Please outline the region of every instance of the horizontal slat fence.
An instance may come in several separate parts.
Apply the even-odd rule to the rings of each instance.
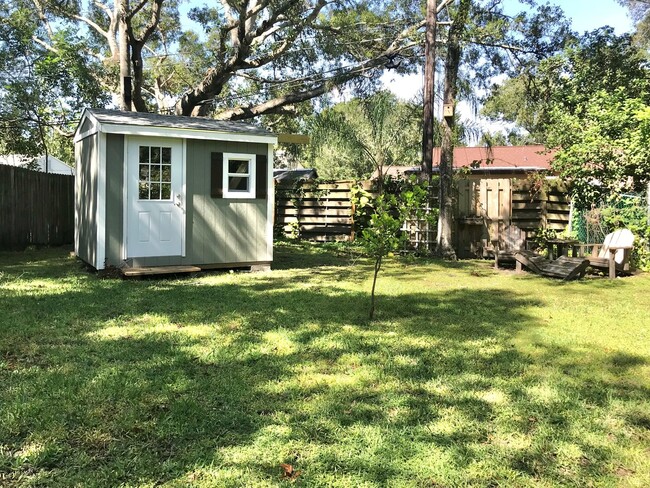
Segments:
[[[570,215],[570,198],[566,186],[557,180],[546,186],[537,191],[531,189],[530,181],[513,181],[512,192],[512,223],[527,233],[527,239],[533,238],[537,229],[541,228],[562,231],[569,225]]]
[[[461,257],[487,256],[494,242],[501,242],[503,233],[512,225],[523,231],[527,239],[532,239],[539,228],[562,230],[568,226],[570,215],[570,202],[567,190],[560,181],[547,182],[539,189],[534,189],[528,179],[472,177],[466,180],[459,180],[456,212],[455,239]],[[354,239],[354,209],[351,190],[358,182],[342,180],[329,183],[305,182],[292,187],[277,185],[276,190],[275,225],[287,234],[297,234],[302,238],[318,241],[345,241]],[[406,223],[404,229],[409,232],[413,247],[432,247],[436,228],[426,230],[423,223],[411,221]],[[370,190],[370,182],[363,182],[364,189]]]
[[[19,250],[31,245],[60,245],[72,243],[74,238],[74,177],[70,176],[44,173],[7,165],[0,165],[0,250]]]
[[[333,241],[348,241],[354,239],[354,207],[352,199],[352,186],[358,184],[353,181],[341,180],[336,182],[323,183],[303,182],[291,187],[277,185],[276,190],[275,225],[281,228],[285,234],[291,234],[297,231],[301,238],[320,242]]]

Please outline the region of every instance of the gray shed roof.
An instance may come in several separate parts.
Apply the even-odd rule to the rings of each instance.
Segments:
[[[136,112],[128,112],[116,110],[102,109],[86,109],[85,113],[93,115],[98,122],[106,124],[139,126],[146,127],[155,127],[179,129],[202,130],[263,136],[273,136],[273,134],[265,129],[251,124],[239,122],[227,121],[222,121],[201,117],[192,117]]]
[[[247,123],[227,121],[221,121],[205,118],[176,116],[102,109],[88,109],[83,110],[74,138],[75,144],[98,133],[105,134],[121,134],[131,136],[180,138],[185,140],[189,139],[271,144],[277,144],[276,135],[260,127]]]

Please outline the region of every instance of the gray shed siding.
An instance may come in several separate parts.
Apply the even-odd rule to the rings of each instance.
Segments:
[[[124,136],[116,134],[107,134],[106,139],[106,208],[106,259],[109,264],[117,265],[122,261],[123,251],[122,245],[123,241],[123,235],[124,207],[123,200],[124,178]]]
[[[194,264],[259,262],[272,260],[267,250],[267,212],[270,199],[215,199],[210,196],[211,152],[225,152],[259,154],[268,154],[268,145],[247,143],[191,140],[187,145],[187,179],[188,207],[187,221],[188,227],[186,249],[187,254]],[[271,178],[269,169],[266,177]]]
[[[90,120],[86,119],[82,124],[79,129],[79,132],[82,133],[86,132],[90,130],[92,126],[92,124]]]
[[[96,262],[97,252],[97,227],[96,223],[97,209],[97,191],[98,146],[99,135],[95,134],[80,141],[75,149],[78,153],[76,159],[80,164],[76,164],[75,191],[75,247],[77,255],[86,262],[94,266]]]
[[[230,152],[268,155],[268,144],[196,140],[186,140],[186,222],[185,257],[177,256],[134,258],[131,266],[157,266],[182,264],[205,265],[234,265],[251,263],[269,263],[272,259],[268,244],[271,237],[268,233],[268,207],[272,202],[272,194],[265,199],[216,199],[211,197],[211,153],[216,152]],[[112,136],[107,143],[107,169],[109,186],[107,190],[107,258],[109,264],[118,265],[122,262],[123,208],[122,202],[124,141],[123,136]],[[266,178],[271,178],[272,171],[269,167]],[[118,164],[122,170],[118,175]]]

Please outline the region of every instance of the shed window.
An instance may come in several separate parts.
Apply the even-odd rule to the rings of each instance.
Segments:
[[[255,172],[254,155],[248,154],[244,154],[224,153],[223,158],[224,171],[223,172],[223,196],[226,198],[255,198]]]
[[[140,200],[171,200],[171,177],[172,173],[171,158],[171,147],[149,146],[139,146],[139,179],[138,184]]]
[[[212,198],[245,198],[266,199],[268,194],[268,173],[268,157],[264,154],[240,154],[213,152],[211,156],[211,178],[210,185]]]

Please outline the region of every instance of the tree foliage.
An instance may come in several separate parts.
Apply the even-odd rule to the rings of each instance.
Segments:
[[[41,53],[50,59],[67,60],[58,76],[62,80],[73,80],[81,103],[74,106],[66,103],[61,105],[70,118],[78,118],[78,106],[119,100],[126,107],[129,94],[135,110],[168,111],[186,115],[209,115],[216,118],[233,120],[266,116],[269,123],[277,124],[280,116],[295,117],[304,113],[302,104],[336,90],[345,90],[364,98],[378,89],[382,72],[413,73],[420,67],[424,24],[421,1],[406,0],[333,2],[329,0],[227,0],[191,8],[188,17],[200,27],[194,31],[181,22],[180,0],[16,0],[4,3],[2,8],[10,15],[20,12],[27,25],[22,45],[31,53]],[[462,36],[464,58],[459,93],[470,94],[473,86],[484,82],[492,75],[519,68],[553,48],[565,32],[565,25],[553,7],[544,7],[512,17],[503,13],[502,0],[472,0],[470,15]],[[442,21],[452,20],[457,1],[446,0],[440,15]],[[444,51],[445,32],[441,29],[441,55]],[[91,93],[90,87],[97,89],[103,98]],[[533,5],[534,0],[522,0],[522,4]],[[127,79],[131,79],[132,89],[128,90]]]
[[[327,0],[223,0],[216,4],[192,7],[189,18],[201,27],[199,32],[193,32],[181,25],[178,0],[85,0],[71,1],[49,0],[17,0],[32,13],[41,30],[33,40],[43,46],[53,47],[53,38],[62,30],[71,29],[85,35],[84,52],[88,58],[102,62],[102,68],[95,71],[97,79],[106,90],[119,93],[120,77],[133,75],[132,99],[136,110],[147,110],[173,107],[177,114],[209,114],[222,119],[250,118],[265,114],[292,112],[295,104],[320,96],[341,85],[358,90],[375,88],[383,69],[391,69],[400,73],[413,72],[419,67],[422,48],[423,11],[420,2],[409,0],[331,2]],[[502,12],[502,0],[474,0],[467,41],[476,47],[466,51],[473,72],[482,76],[503,71],[513,58],[519,62],[549,49],[565,28],[552,7],[541,7],[534,13],[509,17]],[[455,2],[447,1],[447,8],[441,17],[449,16]],[[521,0],[526,4],[534,4],[534,0]],[[512,54],[498,53],[504,49]]]
[[[625,89],[618,89],[614,92],[599,91],[581,107],[580,113],[571,113],[558,109],[552,112],[553,126],[549,133],[548,144],[559,149],[552,164],[563,177],[573,183],[574,202],[580,207],[585,208],[615,194],[641,190],[650,176],[650,109],[641,98],[630,97]]]
[[[494,91],[486,107],[486,114],[520,123],[539,141],[557,150],[553,164],[563,177],[572,182],[575,200],[580,206],[587,207],[612,194],[639,189],[647,180],[650,168],[648,164],[648,105],[650,101],[650,79],[644,52],[635,45],[630,35],[616,36],[610,28],[603,28],[587,34],[576,40],[560,54],[543,61],[531,72],[509,81]]]
[[[636,31],[634,35],[634,40],[636,44],[645,49],[650,48],[650,1],[646,0],[618,0],[618,3],[628,8],[636,26]]]
[[[321,112],[314,120],[312,128],[312,162],[322,178],[341,178],[368,179],[375,170],[381,177],[392,165],[417,165],[419,156],[420,140],[421,106],[410,103],[401,102],[388,91],[381,91],[365,99],[358,99],[338,104]]]
[[[570,40],[564,50],[529,67],[518,76],[509,79],[500,85],[494,86],[483,108],[483,114],[496,120],[514,122],[529,132],[534,140],[543,143],[553,122],[551,113],[558,109],[575,114],[599,89],[611,92],[624,86],[632,93],[641,93],[647,89],[645,61],[644,53],[634,46],[630,35],[616,36],[611,28],[602,28]]]
[[[98,74],[106,88],[119,92],[118,63],[121,76],[133,75],[133,103],[136,110],[172,107],[177,114],[210,115],[223,119],[243,119],[265,114],[290,112],[294,104],[320,96],[339,86],[353,81],[357,87],[375,85],[383,67],[401,72],[414,71],[419,50],[421,16],[418,2],[395,0],[384,2],[368,2],[357,0],[343,3],[326,0],[227,0],[189,9],[189,18],[201,27],[198,33],[181,26],[177,0],[92,0],[67,1],[51,0],[19,0],[28,4],[45,29],[38,42],[49,45],[52,33],[69,25],[88,32],[88,55],[104,62],[107,68]],[[128,72],[122,66],[126,61]]]
[[[43,32],[43,27],[33,15],[31,10],[19,2],[14,4],[3,3],[0,7],[0,14],[3,18],[0,28],[0,82],[2,86],[0,93],[0,150],[5,153],[16,153],[32,156],[47,154],[52,147],[61,148],[57,153],[65,160],[72,162],[70,147],[65,141],[75,127],[78,114],[84,105],[105,104],[108,98],[95,83],[93,71],[95,66],[83,57],[84,41],[72,30],[62,30],[52,36],[50,45],[45,46],[33,41]]]
[[[373,261],[373,280],[371,292],[371,301],[369,315],[370,320],[374,319],[375,305],[375,294],[377,279],[384,259],[402,247],[404,242],[408,239],[408,235],[400,230],[404,222],[411,218],[421,217],[428,194],[426,186],[412,182],[408,187],[397,193],[383,193],[376,198],[373,203],[373,211],[371,215],[369,225],[363,229],[360,241],[366,253]]]

